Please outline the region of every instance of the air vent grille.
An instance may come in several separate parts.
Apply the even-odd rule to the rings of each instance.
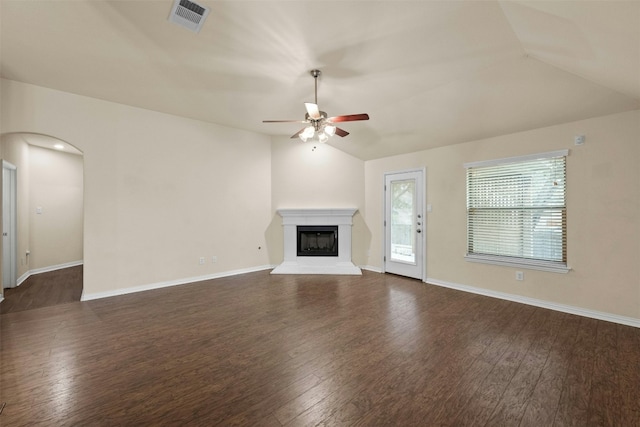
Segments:
[[[199,32],[209,12],[209,8],[197,4],[188,0],[175,0],[169,17],[169,21],[177,24],[194,32]]]

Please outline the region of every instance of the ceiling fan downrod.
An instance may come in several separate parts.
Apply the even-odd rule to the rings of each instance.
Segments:
[[[321,71],[317,69],[313,69],[315,70],[311,70],[310,73],[314,78],[314,83],[315,91],[314,89],[315,102],[316,106],[318,104],[317,99],[317,80],[321,73]]]

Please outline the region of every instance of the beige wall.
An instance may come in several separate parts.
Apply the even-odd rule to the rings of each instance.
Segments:
[[[272,212],[272,222],[270,228],[270,237],[274,243],[272,263],[276,264],[282,262],[283,255],[282,242],[282,220],[275,210],[283,208],[357,208],[358,212],[354,215],[352,233],[352,261],[357,265],[365,265],[366,253],[371,236],[364,221],[364,162],[326,144],[315,145],[308,143],[298,143],[288,138],[274,138],[272,145],[272,181],[273,191],[271,196]],[[347,144],[348,138],[335,143]]]
[[[271,219],[271,181],[270,140],[266,136],[48,89],[2,79],[2,133],[33,132],[57,137],[83,150],[85,171],[84,250],[84,295],[110,294],[123,289],[204,276],[268,265],[265,234]],[[199,257],[205,257],[207,263],[199,265]],[[211,263],[211,256],[217,256],[217,263]]]
[[[439,281],[474,287],[640,319],[640,148],[640,111],[634,111],[510,135],[366,162],[365,167],[367,225],[372,230],[371,255],[370,262],[381,267],[381,229],[375,225],[381,222],[382,189],[381,185],[384,172],[425,166],[427,171],[426,199],[434,209],[427,217],[427,241],[426,268],[428,277]],[[572,269],[567,275],[525,269],[525,281],[516,282],[514,268],[465,262],[466,235],[465,172],[462,163],[564,149],[571,150],[567,159],[568,263]],[[586,135],[586,143],[582,146],[574,146],[574,135]]]
[[[39,269],[82,261],[83,257],[83,161],[82,156],[46,149],[35,146],[29,146],[29,230],[30,270]],[[41,213],[37,212],[41,207]]]

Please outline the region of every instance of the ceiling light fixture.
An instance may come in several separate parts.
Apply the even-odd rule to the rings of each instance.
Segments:
[[[336,131],[336,127],[331,125],[325,125],[324,127],[324,131],[328,136],[332,136],[335,135]]]
[[[311,125],[306,127],[303,131],[298,134],[299,138],[304,142],[311,140],[316,140],[321,143],[326,143],[331,136],[335,135],[336,131],[335,126],[328,125],[320,127],[319,125],[317,131],[315,126]]]
[[[307,126],[299,135],[300,139],[304,142],[305,142],[314,137],[315,133],[315,130],[313,126]]]

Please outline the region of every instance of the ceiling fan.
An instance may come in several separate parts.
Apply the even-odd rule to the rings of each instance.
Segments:
[[[291,136],[292,139],[297,137],[305,142],[314,137],[317,133],[319,142],[326,142],[330,136],[336,134],[341,137],[347,136],[349,132],[335,126],[334,123],[353,121],[368,120],[369,116],[365,113],[361,114],[344,115],[331,117],[327,117],[327,113],[319,110],[317,99],[317,80],[321,73],[320,70],[314,69],[309,72],[314,77],[315,89],[315,103],[305,103],[306,111],[305,120],[264,120],[263,123],[279,123],[292,122],[309,124],[307,126]]]

